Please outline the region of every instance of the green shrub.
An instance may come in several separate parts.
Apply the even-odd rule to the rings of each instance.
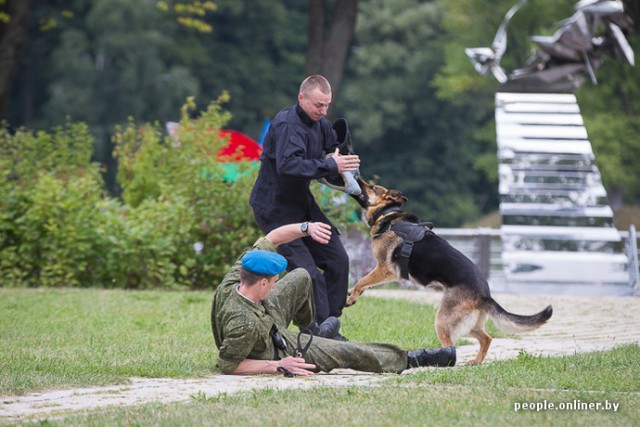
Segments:
[[[90,163],[93,141],[85,124],[69,124],[64,127],[54,129],[52,133],[39,132],[33,133],[20,128],[13,136],[4,128],[0,132],[0,286],[77,286],[91,280],[90,266],[94,255],[93,250],[95,212],[94,205],[102,196],[102,182],[97,165]]]
[[[229,180],[227,165],[216,160],[216,153],[228,142],[219,137],[219,131],[231,116],[220,108],[228,97],[224,94],[196,119],[188,118],[194,104],[192,99],[184,105],[176,139],[166,136],[161,124],[136,124],[132,118],[124,127],[116,128],[114,154],[118,160],[118,182],[122,189],[122,200],[107,196],[97,163],[91,163],[93,140],[85,124],[69,124],[49,132],[32,132],[22,129],[12,134],[5,128],[0,128],[0,286],[11,287],[60,286],[122,288],[211,288],[217,285],[228,268],[261,234],[255,223],[248,200],[257,172],[257,164],[250,162],[233,163],[235,178]],[[337,192],[315,188],[319,201],[337,225],[354,221],[354,213],[357,209],[353,201],[336,200]]]
[[[247,201],[255,176],[255,165],[238,164],[239,178],[234,182],[225,182],[223,166],[216,160],[216,153],[226,142],[218,137],[218,131],[230,117],[219,108],[224,96],[197,119],[190,120],[188,115],[192,102],[183,107],[179,133],[180,145],[173,143],[158,124],[138,125],[131,119],[126,127],[117,131],[114,137],[119,165],[118,180],[123,189],[123,202],[106,196],[97,165],[91,162],[93,140],[85,124],[69,124],[50,133],[19,130],[13,134],[3,127],[0,133],[0,286],[99,286],[113,288],[173,288],[177,286],[199,288],[215,286],[234,259],[259,236]]]
[[[139,289],[158,288],[174,288],[180,285],[190,287],[192,283],[178,278],[181,257],[177,254],[189,249],[178,243],[189,240],[189,225],[193,220],[191,209],[185,204],[178,201],[146,201],[136,208],[130,208],[115,200],[103,200],[100,204],[101,215],[96,230],[96,242],[99,266],[96,270],[96,280],[105,288],[135,288]]]
[[[131,208],[131,215],[145,221],[154,222],[154,215],[148,211],[155,207],[161,209],[175,204],[188,208],[188,212],[179,213],[175,211],[176,218],[165,218],[164,222],[156,224],[155,231],[172,240],[172,246],[176,249],[170,261],[175,268],[174,277],[176,283],[198,288],[215,286],[220,280],[230,264],[258,238],[260,232],[256,226],[248,200],[255,179],[256,167],[249,162],[237,163],[238,177],[232,182],[226,180],[223,165],[216,158],[216,154],[228,142],[219,137],[219,130],[230,118],[229,114],[222,111],[219,105],[227,99],[224,94],[196,119],[189,119],[189,111],[193,106],[192,99],[183,107],[181,120],[176,139],[166,136],[159,125],[138,126],[131,121],[125,129],[119,129],[114,138],[116,144],[115,153],[119,161],[118,181],[123,190],[123,198]]]

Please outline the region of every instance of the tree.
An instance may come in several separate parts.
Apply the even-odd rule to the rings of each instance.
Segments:
[[[492,137],[479,141],[474,123],[483,118],[474,108],[461,108],[451,101],[438,99],[433,82],[434,77],[444,64],[443,8],[436,2],[423,2],[416,0],[374,0],[362,4],[355,44],[348,67],[347,76],[338,108],[348,112],[355,148],[362,158],[361,171],[366,179],[378,179],[382,186],[401,189],[410,199],[410,209],[426,220],[433,220],[439,226],[456,226],[495,206],[494,186],[487,184],[487,177],[479,171],[476,162],[481,154],[489,150],[495,159],[495,144]]]
[[[9,118],[9,102],[17,99],[10,94],[16,85],[15,76],[19,67],[26,76],[19,81],[21,115],[14,113],[12,119],[19,117],[20,124],[27,122],[35,115],[33,104],[43,105],[45,97],[40,97],[34,103],[35,92],[46,91],[47,84],[40,81],[33,81],[38,77],[42,78],[40,70],[36,70],[36,63],[46,68],[53,49],[58,46],[59,34],[75,22],[85,17],[95,2],[87,0],[0,0],[0,120]],[[134,9],[154,8],[183,27],[205,32],[212,30],[203,20],[210,11],[215,10],[215,4],[210,1],[190,0],[173,2],[171,7],[163,0],[157,0],[152,2],[133,3],[130,8],[123,10],[127,13]],[[31,56],[23,59],[23,49],[28,38],[32,38],[31,43],[37,45],[31,49]],[[119,10],[109,11],[111,15],[123,12]]]
[[[631,67],[623,60],[610,59],[597,71],[598,85],[584,84],[576,94],[595,155],[596,161],[604,182],[612,210],[617,211],[625,203],[632,203],[640,201],[640,174],[637,161],[640,156],[640,142],[637,137],[640,132],[638,116],[640,112],[640,66]],[[630,44],[635,47],[635,58],[640,57],[640,36],[636,35],[630,38]]]
[[[629,15],[634,25],[634,32],[640,32],[640,3],[636,0],[623,0],[624,8],[627,15]]]
[[[170,118],[188,96],[199,94],[198,84],[188,69],[176,63],[172,37],[177,31],[177,25],[152,4],[137,3],[124,0],[95,0],[83,20],[74,21],[62,30],[58,46],[54,49],[50,64],[54,79],[49,88],[49,98],[44,107],[42,117],[45,125],[64,122],[66,117],[87,122],[96,130],[104,126],[104,132],[111,132],[114,124],[125,122],[128,116],[150,121]]]
[[[358,0],[336,0],[331,20],[328,26],[324,17],[328,14],[326,0],[308,0],[308,44],[305,70],[307,75],[320,74],[324,76],[331,82],[333,95],[337,97],[340,89],[349,50],[355,32],[358,8]]]
[[[18,67],[23,47],[26,41],[29,16],[30,14],[31,0],[0,0],[0,120],[5,120],[10,97],[14,77]]]
[[[240,2],[236,0],[219,0],[217,12],[208,19],[214,30],[211,34],[207,34],[181,31],[181,44],[190,47],[182,52],[180,59],[182,64],[189,68],[200,83],[201,94],[197,104],[205,105],[209,99],[215,98],[223,91],[227,91],[231,98],[226,106],[233,115],[228,126],[258,138],[266,119],[270,119],[282,108],[295,102],[296,90],[304,75],[304,66],[306,47],[306,38],[300,35],[306,33],[306,3],[295,0],[256,0],[249,2]]]

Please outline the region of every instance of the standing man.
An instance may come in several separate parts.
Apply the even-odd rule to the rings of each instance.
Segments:
[[[301,268],[291,271],[280,279],[280,274],[286,269],[287,261],[276,252],[276,247],[303,236],[298,222],[279,227],[257,240],[252,249],[242,255],[229,270],[216,290],[212,303],[211,318],[212,331],[218,351],[217,365],[223,374],[277,374],[307,376],[319,371],[328,372],[334,369],[345,368],[368,372],[384,372],[397,373],[407,369],[426,366],[454,366],[456,362],[456,350],[454,346],[437,349],[421,349],[409,352],[391,344],[343,342],[302,333],[298,334],[289,329],[291,322],[302,331],[315,320],[311,278],[307,271]],[[331,227],[327,224],[312,221],[309,225],[310,238],[322,245],[331,241]]]
[[[304,237],[279,246],[277,251],[287,259],[289,271],[300,267],[307,270],[312,278],[317,324],[321,325],[326,321],[336,321],[341,315],[346,300],[348,285],[349,261],[346,251],[340,240],[338,230],[333,226],[317,204],[309,188],[311,179],[325,178],[336,181],[342,172],[357,172],[360,162],[358,155],[339,155],[337,136],[325,116],[332,99],[330,83],[321,75],[313,75],[305,79],[301,84],[296,105],[279,112],[272,121],[264,140],[260,169],[250,199],[257,224],[265,234],[282,225],[292,223],[302,223],[301,228]],[[322,245],[308,237],[309,222],[320,222],[330,224],[332,231],[330,242]],[[338,332],[334,338],[345,340]]]

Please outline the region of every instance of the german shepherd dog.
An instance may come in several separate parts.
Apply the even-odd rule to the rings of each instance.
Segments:
[[[413,244],[413,249],[408,259],[402,260],[406,253],[402,253],[405,239],[392,230],[396,223],[403,222],[410,227],[425,227],[414,214],[399,209],[409,200],[400,191],[387,189],[379,185],[371,185],[358,178],[362,193],[354,197],[364,210],[364,217],[371,228],[372,250],[378,266],[358,281],[348,294],[347,306],[353,305],[357,299],[366,289],[384,283],[399,280],[403,274],[413,282],[424,286],[439,284],[445,291],[436,315],[435,326],[438,338],[443,347],[452,346],[461,336],[470,335],[479,341],[480,349],[471,364],[479,364],[484,360],[492,340],[484,328],[487,317],[491,318],[499,329],[508,332],[523,332],[533,330],[546,323],[552,315],[551,305],[535,315],[526,316],[509,313],[492,298],[488,284],[478,268],[471,260],[429,229],[423,229],[424,236]],[[401,272],[404,261],[405,273]]]

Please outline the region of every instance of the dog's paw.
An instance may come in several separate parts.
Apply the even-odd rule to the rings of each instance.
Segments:
[[[350,289],[347,293],[347,299],[345,305],[345,307],[349,307],[355,304],[356,303],[356,299],[353,295],[351,290]]]

